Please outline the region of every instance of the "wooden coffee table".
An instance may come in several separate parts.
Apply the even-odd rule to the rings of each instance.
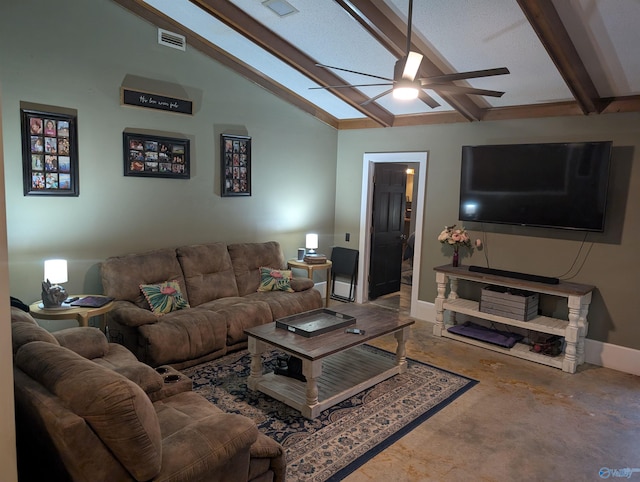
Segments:
[[[413,320],[402,320],[392,314],[387,315],[383,313],[356,319],[356,324],[349,326],[365,330],[365,335],[347,333],[342,328],[309,338],[277,327],[275,322],[245,330],[248,337],[248,348],[251,355],[251,371],[248,380],[248,387],[266,394],[301,412],[304,417],[314,419],[324,410],[394,375],[405,372],[407,367],[405,347]],[[262,353],[270,348],[274,347],[302,360],[302,372],[306,379],[306,383],[287,376],[270,373],[263,374]],[[394,332],[397,343],[395,359],[377,354],[360,346],[366,342]]]

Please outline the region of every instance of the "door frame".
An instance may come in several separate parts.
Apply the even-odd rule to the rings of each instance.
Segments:
[[[363,154],[363,168],[359,248],[361,254],[359,258],[357,279],[362,280],[357,286],[356,293],[356,303],[363,303],[368,301],[368,280],[370,268],[371,241],[373,190],[373,177],[376,163],[393,163],[418,164],[418,189],[414,196],[412,204],[412,212],[415,217],[415,237],[411,300],[411,316],[414,316],[414,310],[417,305],[420,277],[415,275],[419,272],[421,254],[425,195],[426,189],[426,176],[428,155],[427,151],[368,153]]]

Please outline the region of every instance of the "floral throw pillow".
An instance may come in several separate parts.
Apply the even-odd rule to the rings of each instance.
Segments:
[[[140,285],[140,288],[148,302],[153,313],[159,316],[181,309],[190,307],[188,303],[181,293],[180,287],[178,282],[174,280],[164,282],[159,284],[149,285]]]
[[[284,291],[291,292],[295,291],[291,287],[292,272],[289,270],[283,270],[261,267],[260,272],[261,277],[258,291]]]

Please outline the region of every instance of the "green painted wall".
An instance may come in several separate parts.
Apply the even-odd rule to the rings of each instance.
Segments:
[[[443,227],[457,222],[461,146],[477,144],[598,140],[612,140],[614,145],[607,224],[605,233],[590,233],[582,247],[583,233],[546,229],[485,225],[487,248],[463,259],[463,264],[486,265],[485,254],[489,256],[490,267],[564,278],[566,273],[575,274],[571,281],[596,286],[589,316],[589,338],[640,350],[640,332],[634,300],[640,281],[640,220],[635,212],[640,203],[640,114],[633,113],[584,117],[554,118],[351,131],[340,131],[338,146],[338,170],[336,204],[336,244],[344,245],[344,232],[357,233],[360,221],[360,205],[363,153],[371,152],[429,151],[422,253],[419,280],[419,300],[431,302],[436,298],[436,288],[433,267],[449,263],[451,256],[436,239]],[[473,237],[483,238],[480,224],[471,225]],[[357,247],[359,241],[356,236],[351,238],[350,247]],[[571,269],[576,258],[581,270]],[[557,310],[560,315],[563,303],[557,303]]]
[[[65,285],[71,293],[91,293],[101,290],[98,263],[108,256],[159,248],[218,241],[235,242],[279,240],[287,257],[294,257],[307,231],[320,232],[320,251],[326,251],[333,240],[337,131],[282,101],[191,48],[185,52],[157,45],[157,29],[109,0],[63,0],[59,2],[11,0],[3,3],[0,21],[0,80],[3,90],[4,145],[11,294],[30,303],[40,298],[44,258],[61,257],[69,259],[69,282]],[[21,101],[75,109],[78,117],[80,197],[23,196],[20,120]],[[126,129],[190,138],[192,179],[175,180],[123,177],[122,132]],[[219,136],[222,132],[251,136],[253,150],[252,197],[220,197]],[[195,114],[188,116],[120,105],[120,87],[142,84],[154,89],[159,80],[194,101]]]
[[[321,233],[321,249],[328,252],[332,244],[357,248],[359,239],[362,157],[365,152],[429,151],[419,300],[432,302],[436,295],[432,267],[451,261],[435,238],[443,226],[456,221],[461,146],[466,144],[571,141],[612,139],[615,147],[608,224],[605,234],[589,234],[581,252],[582,234],[563,231],[486,225],[487,249],[462,262],[484,265],[487,253],[492,267],[561,277],[572,268],[575,257],[581,269],[572,280],[597,286],[590,314],[589,338],[639,349],[640,335],[630,300],[639,281],[637,243],[640,231],[633,208],[639,204],[640,186],[637,169],[640,117],[637,113],[348,131],[337,132],[188,47],[186,53],[157,45],[156,29],[109,0],[12,1],[3,4],[0,20],[0,78],[3,88],[4,143],[10,278],[12,294],[30,302],[39,298],[43,259],[61,256],[70,259],[70,292],[94,292],[99,290],[99,262],[108,256],[163,247],[202,242],[280,240],[287,256],[293,256],[310,229]],[[19,118],[21,101],[77,109],[79,126],[80,192],[79,198],[23,197]],[[188,137],[192,144],[192,178],[188,180],[142,179],[122,176],[122,133],[125,128]],[[244,198],[219,197],[219,133],[251,135],[253,142],[253,196]],[[195,115],[185,116],[119,105],[120,86],[134,82],[152,86],[160,80],[195,101]],[[350,244],[344,242],[344,232],[352,233]],[[480,238],[480,226],[470,226]]]

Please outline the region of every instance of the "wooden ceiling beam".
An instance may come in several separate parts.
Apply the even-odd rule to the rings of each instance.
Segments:
[[[322,86],[346,84],[345,80],[326,69],[316,66],[317,61],[304,53],[287,41],[255,20],[234,4],[227,0],[189,0],[195,5],[199,7],[205,12],[214,17],[268,52]],[[394,115],[375,103],[360,105],[369,98],[355,88],[342,88],[340,89],[331,89],[332,93],[357,110],[370,117],[383,126],[392,126]]]
[[[584,114],[599,113],[603,111],[607,104],[600,96],[592,80],[554,6],[552,0],[517,0],[526,17],[574,96]]]
[[[400,18],[383,0],[335,0],[339,5],[380,43],[384,47],[398,59],[406,55],[407,31],[406,21]],[[440,97],[467,119],[473,121],[482,119],[485,111],[472,101],[468,95],[439,92]],[[424,43],[412,35],[411,49],[424,55],[418,74],[421,77],[442,75],[446,73],[430,59],[438,56]]]

